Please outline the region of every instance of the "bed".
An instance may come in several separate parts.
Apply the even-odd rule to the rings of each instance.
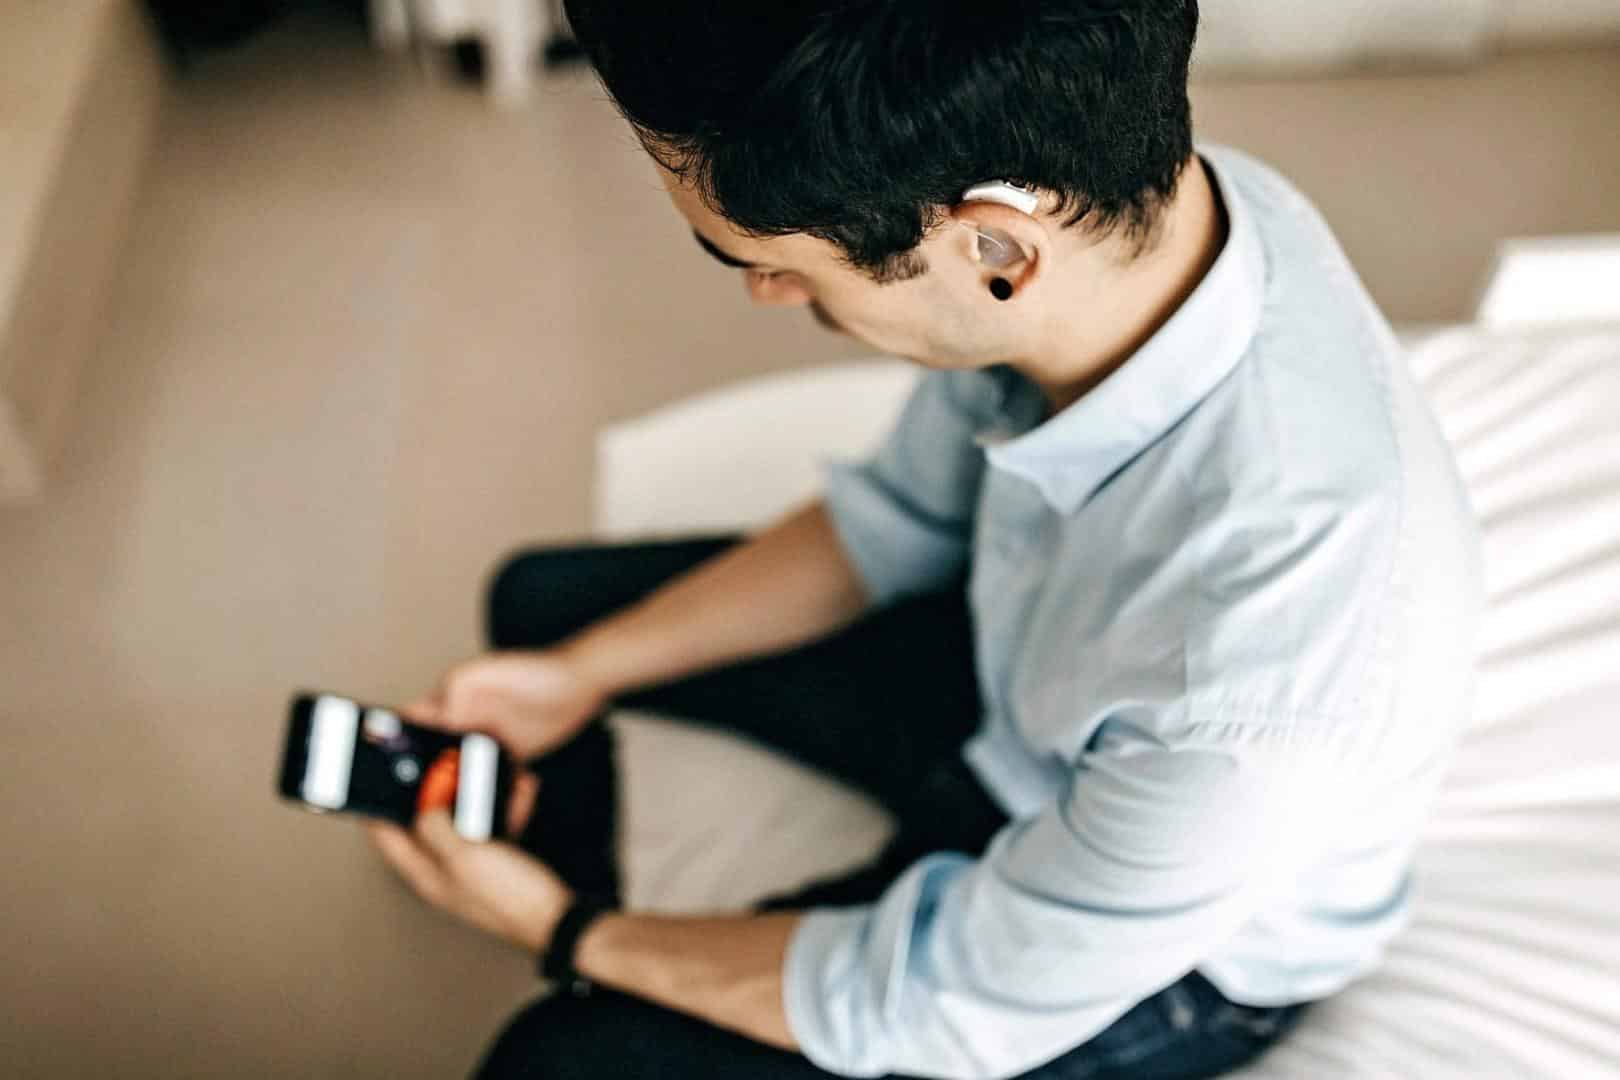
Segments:
[[[1490,601],[1475,714],[1421,844],[1414,918],[1377,974],[1314,1010],[1296,1034],[1242,1074],[1246,1077],[1594,1077],[1620,1075],[1620,328],[1619,324],[1500,330],[1471,326],[1427,332],[1410,341],[1410,359],[1454,446],[1485,532]],[[615,713],[624,764],[624,858],[628,900],[641,908],[672,911],[720,910],[858,862],[881,843],[891,826],[879,809],[845,788],[731,736],[646,714]],[[605,430],[598,443],[598,535],[613,539],[756,527],[816,490],[819,460],[860,455],[882,435],[916,376],[906,364],[881,360],[760,378],[717,389]],[[739,804],[758,809],[744,822],[733,819]]]

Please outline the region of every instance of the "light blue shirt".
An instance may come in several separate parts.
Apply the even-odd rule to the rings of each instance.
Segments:
[[[1420,823],[1470,703],[1473,645],[1483,589],[1476,527],[1450,453],[1408,371],[1400,347],[1314,208],[1278,174],[1236,151],[1201,146],[1229,215],[1229,238],[1207,276],[1160,332],[1092,392],[1048,420],[1039,390],[1009,368],[924,374],[888,441],[864,464],[831,466],[826,498],[841,540],[877,604],[945,585],[967,567],[984,718],[964,757],[1012,818],[979,859],[944,851],[918,860],[874,904],[810,910],[789,943],[783,985],[789,1025],[809,1060],[838,1075],[979,1078],[1016,1076],[1077,1046],[1143,999],[1196,967],[1233,1000],[1261,1006],[1325,997],[1375,967],[1409,904],[1409,863]]]

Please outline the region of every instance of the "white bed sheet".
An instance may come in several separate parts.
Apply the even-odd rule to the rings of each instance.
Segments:
[[[1465,327],[1424,336],[1411,357],[1456,452],[1484,527],[1491,608],[1484,636],[1478,706],[1417,858],[1418,896],[1412,923],[1377,974],[1313,1010],[1297,1033],[1242,1075],[1249,1077],[1620,1077],[1620,326],[1493,335]],[[638,907],[676,911],[723,909],[857,862],[881,843],[890,826],[882,812],[850,791],[753,745],[654,716],[616,714],[626,776],[624,853],[628,897]],[[817,457],[857,455],[880,436],[915,376],[908,368],[882,361],[751,380],[671,407],[604,432],[599,449],[599,532],[614,538],[756,526],[815,490]]]

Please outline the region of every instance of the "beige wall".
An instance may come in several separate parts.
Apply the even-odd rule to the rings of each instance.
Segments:
[[[1613,0],[1493,0],[1493,29],[1498,40],[1511,46],[1555,41],[1591,43],[1600,39],[1611,39],[1620,34],[1620,5]]]
[[[1236,71],[1288,70],[1321,72],[1364,65],[1458,62],[1481,57],[1485,52],[1548,43],[1587,44],[1620,38],[1620,5],[1610,0],[1357,0],[1351,3],[1314,3],[1295,0],[1201,0],[1202,27],[1196,63],[1205,70]]]
[[[1308,79],[1201,82],[1194,89],[1195,123],[1202,137],[1233,143],[1275,163],[1317,202],[1387,315],[1400,322],[1457,320],[1470,316],[1500,237],[1620,230],[1620,90],[1620,47],[1570,51],[1516,51],[1467,68],[1400,75],[1361,75]]]
[[[158,119],[163,79],[157,43],[136,0],[96,0],[79,4],[0,4],[0,500],[38,495],[68,427],[83,362],[99,336],[108,291]]]

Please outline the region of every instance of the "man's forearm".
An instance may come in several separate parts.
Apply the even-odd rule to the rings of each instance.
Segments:
[[[789,649],[837,630],[862,614],[869,602],[861,582],[844,551],[823,503],[817,501],[749,540],[682,574],[634,605],[594,625],[563,644],[562,649],[597,686],[614,695],[687,676],[722,665]]]
[[[755,914],[689,917],[615,913],[599,918],[580,939],[574,956],[577,969],[593,981],[699,1018],[717,1026],[787,1051],[799,1050],[788,1025],[782,990],[787,944],[803,913],[792,910]]]

